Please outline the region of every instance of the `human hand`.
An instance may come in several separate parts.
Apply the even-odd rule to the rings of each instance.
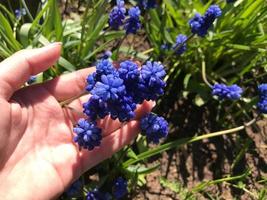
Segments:
[[[102,129],[103,139],[100,147],[96,148],[92,151],[80,150],[73,141],[73,128],[72,123],[82,116],[82,103],[88,99],[88,95],[79,98],[69,103],[69,105],[72,109],[61,107],[60,102],[70,99],[83,93],[86,84],[85,80],[88,74],[93,72],[94,68],[85,69],[61,76],[45,83],[22,88],[21,87],[29,78],[31,75],[35,75],[45,70],[56,62],[60,55],[60,51],[61,47],[60,43],[55,43],[39,49],[21,51],[0,63],[0,108],[1,112],[0,129],[0,199],[52,199],[57,197],[76,179],[83,173],[103,160],[109,157],[131,141],[139,132],[139,118],[151,110],[152,106],[150,102],[143,103],[137,110],[137,118],[125,124],[122,124],[107,117],[98,123]]]

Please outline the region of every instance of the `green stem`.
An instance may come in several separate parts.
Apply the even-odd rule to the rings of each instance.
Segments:
[[[206,72],[206,64],[203,58],[202,63],[202,78],[206,85],[210,87],[211,89],[212,86],[208,80],[207,81]]]
[[[257,118],[258,117],[255,118],[249,122],[241,126],[234,128],[226,130],[210,133],[198,136],[187,138],[180,139],[172,142],[167,143],[163,145],[157,147],[157,148],[149,150],[138,155],[136,160],[132,158],[123,163],[123,167],[126,168],[130,165],[131,165],[142,160],[161,153],[168,150],[173,148],[177,148],[185,144],[188,144],[205,139],[219,136],[223,135],[237,132],[242,130],[256,122]]]
[[[116,59],[115,60],[119,59],[118,58],[120,48],[124,40],[126,39],[127,35],[125,34],[123,38],[120,40],[118,42],[115,47],[116,49],[117,47],[116,55]]]
[[[64,101],[60,102],[59,102],[61,106],[62,107],[66,107],[66,105],[79,98],[82,96],[87,94],[87,92],[83,92],[82,94],[78,95]]]

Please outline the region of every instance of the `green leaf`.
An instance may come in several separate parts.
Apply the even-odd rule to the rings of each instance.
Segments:
[[[0,14],[0,37],[3,37],[5,40],[10,46],[10,48],[11,48],[15,51],[17,51],[21,49],[21,45],[17,42],[13,34],[12,28],[11,27],[8,21],[1,12]]]
[[[127,170],[129,172],[134,174],[137,173],[138,175],[143,174],[147,174],[151,173],[157,169],[159,168],[160,164],[157,164],[153,166],[148,168],[144,166],[142,166],[136,165],[127,167],[126,171]]]
[[[59,60],[59,65],[60,65],[67,70],[71,72],[76,70],[75,66],[69,62],[69,61],[62,57],[60,57]]]

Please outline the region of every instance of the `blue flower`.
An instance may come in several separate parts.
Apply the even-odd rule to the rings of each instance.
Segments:
[[[189,20],[189,24],[191,28],[191,32],[195,34],[198,34],[200,36],[205,36],[207,32],[206,26],[205,28],[204,25],[204,20],[202,16],[198,13],[197,12],[193,18]]]
[[[160,139],[166,137],[168,134],[168,122],[162,117],[157,116],[156,114],[150,113],[146,115],[141,119],[141,127],[142,135],[145,135],[147,139],[148,142],[152,142],[153,143],[158,144]]]
[[[187,36],[183,35],[184,34],[179,34],[176,38],[176,42],[173,48],[174,49],[178,48],[175,53],[179,55],[180,55],[186,51],[186,44]]]
[[[267,98],[267,84],[260,84],[258,87],[259,94],[261,98]]]
[[[140,6],[144,7],[144,9],[148,9],[155,8],[157,4],[156,0],[136,0],[138,1]]]
[[[196,13],[194,17],[189,21],[189,24],[191,28],[191,32],[200,36],[203,37],[206,35],[208,30],[212,25],[216,18],[219,18],[217,17],[221,16],[222,12],[218,5],[211,5],[203,16],[202,16],[198,13]]]
[[[87,83],[86,90],[90,92],[91,92],[97,82],[101,81],[101,76],[103,75],[107,75],[112,74],[116,76],[118,75],[118,73],[111,62],[107,59],[101,59],[101,60],[97,62],[96,68],[96,72],[93,73],[88,75],[87,80],[88,85]]]
[[[130,96],[124,96],[122,97],[116,101],[112,101],[108,103],[108,109],[110,113],[112,119],[116,119],[118,118],[120,122],[123,122],[128,121],[134,118],[135,117],[135,113],[136,105],[134,102],[132,97]]]
[[[124,80],[124,82],[131,82],[135,81],[139,78],[140,74],[140,71],[138,69],[138,65],[135,63],[129,60],[127,60],[120,63],[120,68],[118,70],[120,78]]]
[[[103,59],[99,61],[96,66],[96,74],[100,77],[102,76],[100,75],[116,74],[116,71],[112,63],[107,59]]]
[[[108,50],[106,51],[105,51],[102,58],[104,59],[108,59],[112,56],[112,52]]]
[[[217,18],[221,16],[222,12],[219,6],[217,5],[211,5],[208,9],[204,15],[204,19],[205,23],[209,26],[213,25],[212,24],[215,20]]]
[[[100,98],[94,95],[87,101],[87,102],[83,104],[84,111],[83,111],[90,119],[91,120],[96,120],[97,118],[98,117],[102,119],[109,114],[108,108],[107,107],[107,103]]]
[[[101,78],[101,82],[96,82],[95,86],[92,90],[91,93],[102,99],[104,101],[112,100],[116,100],[123,96],[125,92],[125,87],[122,79],[112,74],[108,74],[110,75],[102,75]]]
[[[90,150],[93,150],[96,146],[100,146],[101,141],[102,137],[101,133],[101,129],[97,127],[96,122],[89,121],[84,119],[80,119],[77,125],[73,130],[76,134],[76,135],[74,138],[74,142],[78,143],[78,145],[82,148]]]
[[[30,76],[30,78],[27,82],[29,85],[34,83],[36,81],[37,77],[35,76]]]
[[[161,45],[160,49],[163,50],[169,50],[171,48],[171,44],[165,43]]]
[[[242,88],[241,88],[235,84],[230,86],[228,86],[224,84],[214,84],[212,88],[212,95],[218,96],[220,100],[225,99],[235,100],[240,99],[243,92]]]
[[[134,7],[130,8],[128,12],[129,16],[129,17],[126,21],[124,28],[126,30],[126,34],[130,34],[130,33],[134,34],[137,33],[137,32],[141,27],[140,19],[139,19],[141,12],[139,8],[139,7],[135,6],[137,7]]]
[[[227,0],[227,3],[232,3],[236,1],[237,0]]]
[[[93,190],[88,192],[86,196],[86,200],[111,200],[110,194],[101,192],[96,188],[94,189]]]
[[[79,195],[82,191],[82,182],[79,180],[78,180],[74,182],[69,188],[66,192],[67,196],[70,197],[74,197]]]
[[[17,19],[21,18],[21,17],[26,15],[26,9],[24,8],[20,9],[16,9],[15,11],[15,15]]]
[[[141,79],[137,89],[138,91],[139,89],[139,93],[142,92],[142,97],[147,100],[155,100],[164,93],[164,90],[163,90],[166,85],[166,84],[163,79],[165,77],[166,73],[162,64],[158,62],[153,62],[149,61],[144,65],[142,66],[141,71]]]
[[[260,112],[260,113],[267,114],[267,98],[264,98],[260,99],[257,105],[258,109]]]
[[[259,97],[259,101],[257,105],[258,109],[261,113],[267,114],[267,84],[260,84],[258,87]]]
[[[124,6],[124,1],[122,0],[117,0],[117,6],[114,7],[111,12],[109,16],[109,23],[110,27],[111,27],[116,30],[118,30],[121,25],[123,25],[123,20],[124,22],[126,10]]]
[[[86,90],[90,92],[94,87],[96,82],[96,73],[95,72],[93,73],[88,75],[87,79],[87,83]]]
[[[120,199],[125,196],[128,192],[127,187],[127,180],[123,179],[125,178],[120,177],[116,179],[114,183],[113,190],[113,195],[114,195],[116,199]]]

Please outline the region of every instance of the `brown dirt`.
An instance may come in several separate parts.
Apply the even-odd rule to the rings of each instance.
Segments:
[[[159,161],[151,161],[147,166],[153,166],[155,163],[160,162],[161,168],[146,176],[147,186],[139,190],[139,192],[133,199],[137,200],[142,199],[154,200],[169,199],[183,199],[180,195],[167,188],[164,188],[160,183],[160,177],[164,177],[171,181],[175,181],[182,185],[189,190],[203,181],[219,179],[224,177],[229,174],[236,175],[242,174],[245,168],[249,168],[251,170],[251,174],[248,179],[245,180],[246,185],[246,189],[256,195],[264,188],[264,185],[257,182],[263,178],[267,179],[267,147],[266,143],[267,137],[267,119],[257,121],[257,126],[247,128],[246,131],[241,132],[229,136],[225,136],[199,142],[185,146],[179,149],[165,152],[159,157]],[[206,192],[207,192],[212,196],[227,200],[236,198],[244,200],[257,198],[241,190],[234,187],[229,183],[223,182],[225,183],[214,185],[209,187],[203,192],[194,194],[195,199],[207,199]],[[247,151],[234,169],[230,169],[235,157],[235,153],[233,150],[237,144],[233,143],[237,138],[237,134],[242,135],[252,140],[251,144]]]

